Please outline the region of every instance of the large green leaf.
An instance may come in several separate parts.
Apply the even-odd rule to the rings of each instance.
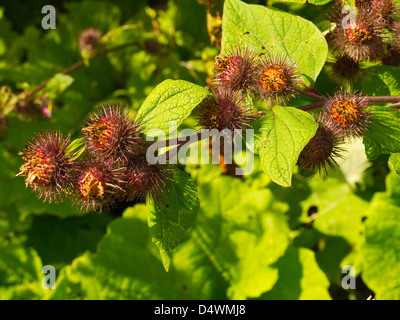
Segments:
[[[161,262],[159,253],[156,247],[152,242],[146,219],[146,205],[139,204],[125,210],[122,218],[117,219],[110,224],[108,230],[108,235],[101,241],[96,254],[85,254],[74,260],[73,264],[65,269],[65,277],[60,278],[52,298],[80,298],[81,295],[88,299],[161,299],[165,300],[178,299],[225,299],[225,284],[204,252],[193,242],[186,242],[180,245],[176,250],[170,272],[166,273]]]
[[[400,153],[393,153],[389,158],[389,164],[394,171],[395,169],[396,174],[400,177]]]
[[[223,30],[222,45],[222,52],[241,46],[247,45],[253,48],[256,52],[265,51],[264,46],[276,54],[285,54],[293,60],[303,75],[303,80],[306,85],[311,86],[317,77],[325,63],[328,52],[328,47],[323,35],[315,25],[299,16],[258,5],[249,5],[239,0],[225,0],[224,11],[222,26]]]
[[[95,252],[98,243],[105,233],[105,226],[110,220],[109,215],[87,215],[79,217],[71,217],[62,219],[56,216],[46,215],[35,216],[32,220],[30,228],[27,234],[27,239],[30,245],[34,247],[40,256],[44,264],[50,264],[57,268],[72,262],[75,257],[80,255],[89,250]]]
[[[314,207],[317,213],[313,226],[319,231],[326,235],[342,237],[350,244],[354,245],[359,239],[360,232],[362,231],[362,219],[365,215],[368,208],[368,202],[355,195],[348,184],[333,178],[329,178],[313,177],[310,181],[310,185],[312,192],[308,198],[301,202],[305,215],[310,208]]]
[[[191,236],[194,241],[205,253],[215,268],[229,285],[227,292],[228,297],[232,299],[244,299],[248,297],[258,297],[263,293],[271,289],[278,279],[278,270],[274,264],[284,253],[288,245],[289,228],[285,217],[282,213],[288,209],[275,201],[269,189],[259,189],[247,186],[237,179],[221,176],[201,185],[199,192],[201,207]]]
[[[122,218],[117,219],[110,224],[108,234],[101,242],[97,254],[85,254],[75,260],[66,270],[65,277],[60,278],[53,298],[77,298],[81,296],[90,299],[233,299],[258,298],[264,293],[274,288],[272,297],[281,298],[280,285],[287,291],[288,278],[300,284],[301,290],[295,294],[303,298],[327,298],[326,290],[327,284],[326,279],[316,265],[312,251],[300,249],[300,264],[308,270],[285,276],[286,261],[296,262],[297,250],[288,257],[283,258],[288,247],[290,231],[284,213],[288,207],[276,201],[268,189],[249,186],[232,177],[220,176],[208,177],[205,181],[203,174],[199,178],[203,182],[199,191],[201,206],[199,214],[190,232],[175,249],[168,274],[163,268],[157,247],[153,244],[146,223],[146,207],[140,204],[126,210]],[[293,299],[294,293],[283,297]],[[278,287],[278,282],[282,277],[281,283]]]
[[[362,248],[363,266],[363,279],[369,288],[374,291],[378,300],[390,299],[391,300],[400,300],[400,259],[399,255],[400,249],[400,207],[396,205],[387,197],[377,196],[371,205],[368,218],[365,225],[365,243]]]
[[[385,196],[391,197],[390,198],[390,200],[397,204],[399,207],[400,205],[400,180],[398,176],[396,171],[392,171],[387,175],[385,180],[386,184],[386,192]],[[377,193],[377,197],[379,197],[381,193]]]
[[[200,206],[196,187],[187,175],[179,169],[174,171],[173,182],[169,181],[166,183],[165,192],[164,194],[155,198],[149,197],[147,202],[148,208],[148,222],[153,241],[159,249],[165,269],[168,271],[172,256],[173,250],[178,244],[185,232],[192,224],[196,216],[199,206]]]
[[[280,300],[326,300],[331,299],[328,290],[329,282],[326,276],[321,270],[316,262],[314,253],[311,250],[303,248],[297,248],[290,245],[284,255],[275,264],[279,270],[279,279],[271,290],[265,293],[261,298],[269,300],[271,299]]]
[[[311,188],[309,196],[300,202],[302,209],[302,215],[300,221],[312,226],[312,230],[307,230],[296,239],[296,243],[310,243],[309,248],[314,248],[317,244],[319,249],[316,255],[317,260],[320,267],[334,284],[340,285],[342,277],[341,269],[345,260],[356,267],[357,272],[361,271],[359,264],[354,261],[359,260],[357,252],[363,241],[362,233],[363,229],[363,220],[366,216],[369,203],[354,193],[349,184],[340,179],[333,177],[327,177],[313,176],[308,179],[308,184]]]
[[[400,111],[390,108],[373,106],[375,107],[371,107],[372,116],[368,131],[364,135],[363,141],[366,153],[369,159],[376,159],[378,155],[383,154],[396,153],[400,153]]]
[[[315,220],[314,227],[321,232],[327,235],[338,236],[342,237],[347,240],[349,244],[354,245],[359,239],[360,233],[362,230],[362,219],[365,215],[366,210],[368,207],[367,202],[358,197],[353,194],[348,194],[346,195],[342,195],[329,206],[326,207],[320,211],[317,219]]]
[[[159,129],[167,133],[171,122],[176,121],[178,126],[189,116],[192,111],[210,92],[201,86],[182,80],[170,80],[168,79],[156,86],[143,103],[136,115],[135,122],[139,123],[144,132],[149,133],[152,129],[156,130]]]
[[[256,142],[259,151],[263,169],[266,174],[275,182],[283,186],[291,186],[291,178],[300,153],[312,137],[314,136],[318,126],[311,115],[295,108],[275,106],[272,110],[268,110],[261,123],[261,127],[257,135]]]

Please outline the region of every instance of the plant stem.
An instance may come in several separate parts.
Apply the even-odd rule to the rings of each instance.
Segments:
[[[91,56],[88,59],[88,61],[91,61],[99,57],[111,52],[126,48],[127,47],[138,44],[137,43],[136,41],[134,42],[127,43],[106,49],[96,52]],[[19,94],[19,98],[26,100],[30,98],[33,95],[45,87],[50,80],[51,78],[44,81],[37,86],[31,90],[27,92],[23,92]],[[68,67],[59,73],[66,74],[68,74],[74,71],[79,68],[85,64],[85,60],[83,59]]]
[[[368,102],[373,103],[388,103],[392,102],[395,103],[400,102],[400,96],[368,96],[367,99]]]
[[[400,102],[397,102],[397,103],[390,105],[386,106],[389,108],[395,108],[400,109]]]
[[[319,101],[317,102],[316,102],[306,105],[298,107],[296,108],[304,111],[312,110],[317,108],[322,107],[322,106],[324,102],[323,101]]]
[[[400,96],[369,96],[365,98],[367,98],[367,102],[372,103],[388,103],[392,102],[395,104],[389,105],[386,107],[393,108],[400,108]],[[297,108],[304,111],[312,110],[321,107],[326,97],[322,96],[322,100],[320,97],[320,101],[315,102],[313,103],[298,107]]]
[[[322,95],[316,94],[309,92],[300,90],[296,88],[293,88],[291,91],[298,94],[312,99],[321,101],[326,99],[326,97]]]

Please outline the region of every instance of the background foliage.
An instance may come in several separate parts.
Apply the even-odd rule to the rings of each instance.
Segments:
[[[207,87],[215,56],[229,44],[244,41],[259,45],[258,39],[240,33],[242,28],[256,29],[263,23],[262,41],[273,49],[284,48],[300,66],[306,83],[311,85],[317,77],[316,89],[324,94],[331,93],[339,85],[330,78],[325,64],[329,48],[321,35],[330,1],[245,1],[274,7],[290,13],[290,20],[282,11],[268,11],[267,16],[260,10],[242,6],[238,0],[226,1],[229,12],[221,22],[222,0],[211,8],[203,1],[187,0],[85,1],[52,1],[57,11],[57,29],[44,31],[41,27],[43,1],[12,1],[5,3],[0,11],[0,85],[8,85],[15,91],[32,89],[44,80],[52,78],[44,90],[53,101],[50,119],[26,119],[12,113],[0,142],[0,299],[365,299],[372,295],[378,299],[400,299],[399,279],[400,221],[400,169],[398,135],[398,111],[387,112],[383,107],[376,107],[380,134],[367,134],[362,141],[352,141],[347,147],[346,159],[341,161],[341,168],[321,176],[298,172],[295,163],[299,153],[315,131],[309,117],[293,107],[308,103],[306,98],[295,99],[289,108],[275,109],[276,115],[265,119],[276,122],[275,130],[266,135],[276,143],[261,145],[260,157],[256,156],[254,172],[242,179],[223,174],[217,165],[179,165],[190,177],[198,191],[199,211],[172,254],[173,245],[165,247],[151,239],[159,231],[152,229],[147,206],[154,206],[150,211],[158,212],[153,203],[123,203],[113,210],[99,214],[83,214],[66,202],[59,204],[44,204],[25,188],[23,180],[15,177],[22,163],[18,153],[33,134],[43,129],[58,129],[77,138],[88,113],[107,101],[114,101],[130,108],[132,115],[143,105],[138,117],[150,127],[160,126],[176,113],[181,127],[194,127],[197,119],[187,116],[204,96],[204,91],[190,86],[188,82]],[[106,44],[111,45],[135,42],[133,46],[96,58],[67,76],[57,73],[83,58],[76,43],[80,32],[87,27],[96,27],[108,35]],[[400,94],[400,67],[368,65],[364,76],[356,86],[371,95]],[[185,108],[159,118],[152,111],[152,96],[176,80],[196,95],[193,101],[186,101]],[[275,164],[268,159],[286,132],[290,119],[301,119],[295,125],[298,132],[280,161],[290,163],[289,174],[276,173]],[[46,290],[41,287],[43,265],[54,265],[57,271],[56,290]],[[346,265],[354,266],[357,278],[356,289],[343,290],[341,268]],[[226,27],[222,43],[218,42],[217,26],[223,21]],[[278,36],[282,31],[289,35],[283,39]],[[241,19],[247,15],[255,15],[255,19]],[[272,172],[268,177],[262,170]]]

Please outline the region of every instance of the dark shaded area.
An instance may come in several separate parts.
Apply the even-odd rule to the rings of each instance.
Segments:
[[[320,268],[328,278],[330,285],[328,290],[333,300],[348,300],[352,299],[365,300],[371,296],[374,297],[374,292],[368,288],[362,279],[362,274],[358,275],[355,280],[355,289],[344,289],[342,286],[342,279],[349,273],[342,273],[342,268],[341,263],[346,256],[353,250],[353,246],[341,237],[333,236],[328,236],[321,233],[313,227],[304,227],[300,235],[294,239],[294,245],[300,247],[308,248],[314,251],[316,260]]]
[[[369,289],[363,281],[361,274],[355,278],[355,289],[345,289],[340,285],[332,283],[329,288],[329,292],[334,300],[349,300],[353,294],[357,300],[363,300],[374,299],[375,295],[373,291]]]
[[[302,290],[300,282],[303,276],[302,265],[299,259],[299,251],[295,247],[289,246],[285,253],[273,266],[279,270],[279,278],[272,289],[266,293],[261,296],[260,299],[271,300],[297,300],[300,295]]]
[[[145,202],[144,198],[143,200],[137,200],[128,202],[126,201],[116,202],[114,206],[109,209],[107,211],[112,218],[116,218],[121,217],[124,211],[128,208],[133,206],[138,203],[145,203]]]
[[[34,217],[27,235],[27,239],[30,245],[35,248],[42,260],[44,265],[53,265],[56,267],[71,263],[73,259],[87,251],[95,252],[98,243],[105,234],[107,225],[110,221],[110,217],[106,215],[92,214],[88,214],[80,217],[61,218],[49,215],[42,215]]]
[[[299,227],[299,220],[302,213],[302,209],[300,205],[301,201],[307,199],[311,193],[311,189],[303,177],[296,175],[292,176],[292,188],[288,188],[282,187],[274,183],[270,183],[268,186],[272,192],[276,200],[286,202],[290,205],[289,212],[288,211],[289,219],[289,225],[291,228],[295,228]]]

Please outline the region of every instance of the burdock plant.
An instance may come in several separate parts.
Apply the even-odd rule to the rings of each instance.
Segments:
[[[66,149],[70,140],[69,136],[65,138],[59,131],[44,131],[35,135],[23,151],[19,153],[24,161],[24,163],[20,168],[20,172],[16,175],[25,177],[25,185],[31,187],[34,192],[36,192],[39,198],[43,198],[45,202],[57,202],[61,200],[69,188],[72,187],[70,173],[75,163],[66,155]]]
[[[248,90],[252,90],[256,84],[255,76],[257,69],[257,54],[246,46],[242,47],[239,47],[228,50],[226,54],[216,56],[213,68],[215,77],[214,82],[216,82],[217,86],[221,86],[233,90],[231,91]]]
[[[395,22],[396,22],[396,18],[400,12],[399,3],[395,0],[372,0],[369,5],[371,9],[377,16],[378,21],[379,25],[383,28],[392,28]]]
[[[101,161],[98,159],[88,159],[78,162],[75,166],[73,176],[74,187],[71,194],[72,200],[82,212],[83,211],[93,210],[102,212],[103,208],[108,208],[114,205],[116,199],[120,198],[125,191],[120,187],[124,182],[124,177],[122,174],[122,168],[114,166],[111,160],[105,161]]]
[[[173,181],[170,165],[153,164],[149,164],[146,159],[145,154],[136,157],[127,163],[124,168],[124,182],[123,187],[125,191],[124,198],[127,201],[132,201],[136,200],[141,201],[145,200],[146,196],[150,196],[155,199],[156,199],[168,191],[167,182]]]
[[[82,128],[83,137],[78,144],[70,149],[70,137],[64,138],[60,132],[47,131],[36,135],[24,150],[19,153],[24,161],[18,174],[26,178],[26,186],[32,188],[44,201],[53,202],[62,201],[65,196],[69,197],[78,208],[83,211],[96,211],[100,212],[104,209],[113,207],[117,201],[143,201],[148,195],[156,199],[166,191],[166,183],[173,181],[172,175],[168,165],[150,164],[146,161],[145,143],[141,136],[139,125],[133,123],[133,118],[128,118],[128,109],[122,110],[120,106],[109,104],[103,106],[89,116],[86,126]]]
[[[343,55],[335,56],[333,61],[328,61],[326,65],[329,76],[339,83],[343,85],[350,85],[357,81],[361,79],[363,71],[359,62],[350,57],[346,54]]]
[[[334,95],[328,97],[324,103],[323,110],[324,121],[330,125],[335,131],[343,133],[346,136],[362,136],[364,132],[368,129],[368,125],[370,122],[371,114],[369,111],[369,105],[367,97],[361,93],[343,89],[335,92]]]
[[[334,13],[330,17],[332,22],[336,23],[336,27],[330,36],[332,44],[337,52],[347,55],[355,61],[370,60],[378,60],[383,54],[383,43],[381,27],[379,20],[378,13],[367,6],[360,6],[356,12],[354,21],[350,21],[348,24],[344,23],[344,18],[342,13],[341,15],[341,6],[336,6]]]
[[[313,172],[326,173],[327,175],[327,167],[334,168],[337,164],[335,158],[343,157],[343,150],[340,146],[343,142],[343,134],[337,131],[326,123],[325,124],[322,118],[318,121],[319,125],[315,134],[301,152],[297,163],[299,167],[303,168],[305,170],[309,170]]]
[[[282,55],[263,55],[260,59],[256,75],[257,81],[257,85],[255,89],[255,94],[265,101],[270,102],[271,105],[280,104],[284,104],[295,96],[293,89],[297,88],[299,84],[300,74],[294,62],[289,57]]]
[[[126,56],[113,56],[103,76],[109,76],[109,68],[123,71],[124,66],[140,66],[150,57],[153,65],[145,69],[149,79],[158,79],[167,75],[171,66],[176,63],[190,72],[184,74],[200,80],[207,69],[197,64],[208,59],[213,79],[207,87],[184,80],[167,79],[153,89],[137,111],[111,103],[100,107],[89,115],[79,137],[71,142],[59,133],[49,132],[37,134],[21,153],[23,163],[17,176],[25,177],[25,184],[46,201],[60,201],[68,197],[80,210],[99,212],[111,208],[119,202],[146,202],[147,218],[151,239],[158,246],[165,269],[169,269],[173,250],[194,222],[202,198],[209,202],[202,206],[202,220],[195,228],[196,237],[189,237],[182,249],[180,258],[173,261],[173,272],[191,268],[191,264],[204,256],[218,248],[208,248],[215,229],[220,237],[220,218],[233,226],[233,233],[223,229],[222,235],[229,235],[223,241],[227,248],[252,250],[243,263],[239,253],[240,280],[223,284],[229,289],[227,297],[260,298],[273,296],[274,290],[247,271],[264,269],[271,263],[293,256],[285,247],[301,230],[294,224],[286,224],[289,212],[272,198],[279,189],[267,190],[272,183],[295,189],[299,181],[309,186],[309,179],[292,179],[295,172],[301,175],[304,170],[324,174],[337,165],[336,158],[344,156],[343,139],[362,139],[367,157],[381,161],[388,154],[398,171],[400,144],[398,137],[400,97],[388,95],[398,90],[397,68],[379,66],[388,47],[396,49],[400,46],[397,8],[392,1],[358,1],[355,19],[344,25],[343,1],[337,1],[327,37],[312,22],[292,14],[265,6],[246,4],[239,0],[224,0],[221,51],[205,50],[192,62],[182,46],[182,36],[174,42],[173,33],[163,36],[166,23],[156,24],[158,17],[152,18],[153,32],[146,32],[144,25],[122,26],[102,38],[98,32],[91,30],[81,38],[81,49],[91,54],[58,74],[52,81],[44,81],[17,97],[15,105],[20,105],[41,96],[67,74],[101,56],[129,46],[138,47]],[[229,155],[217,154],[223,165],[245,153],[246,159],[253,160],[253,152],[260,154],[253,163],[256,170],[261,170],[269,177],[263,181],[253,179],[262,172],[256,172],[246,186],[226,177],[214,179],[214,174],[192,167],[200,187],[200,198],[196,186],[182,169],[190,169],[180,158],[182,147],[205,138],[201,134],[208,129],[216,131],[220,138],[233,137],[237,131],[250,129],[236,145],[240,150],[228,150]],[[163,45],[180,50],[161,58],[137,55],[144,42],[154,34]],[[124,95],[128,99],[141,88],[148,91],[148,86],[131,87],[137,81],[127,71],[120,74],[119,79],[129,79],[129,87],[113,93],[105,91],[103,96],[93,95],[100,99]],[[272,258],[259,255],[279,232],[274,232],[275,225],[282,225],[283,245]],[[329,70],[342,85],[342,89],[333,88],[319,76],[329,53],[336,58]],[[196,286],[186,286],[186,277],[165,294],[189,297],[197,292]],[[296,262],[313,262],[312,252],[295,250]],[[179,133],[174,140],[170,131],[172,121],[179,128],[192,129],[195,134]],[[134,216],[126,217],[142,227],[142,211],[135,208]],[[210,282],[202,293],[218,294],[220,286]],[[187,264],[185,255],[193,245],[199,254]],[[231,205],[243,200],[247,203],[239,208],[249,210],[250,215],[242,210],[230,210]],[[228,267],[221,254],[218,258],[217,272]],[[107,45],[127,38],[138,39],[133,43],[119,43],[113,47]],[[211,216],[216,228],[208,230],[203,223]],[[237,170],[221,169],[218,174],[240,175]],[[253,283],[260,284],[257,288],[243,287],[250,276]],[[9,106],[0,110],[10,121],[10,128],[14,121],[8,114]],[[153,131],[162,131],[158,139],[147,140]],[[153,260],[152,249],[146,244],[145,254]],[[306,210],[312,198],[306,194],[303,200]],[[179,163],[176,167],[170,155],[178,154]],[[355,211],[364,207],[363,201],[356,201]],[[208,152],[212,149],[213,137],[208,136]],[[375,230],[369,225],[369,238],[373,239]],[[48,40],[57,39],[58,31],[49,35]],[[248,227],[251,232],[250,238],[245,235]],[[154,158],[167,161],[153,163]],[[357,212],[355,221],[362,223]],[[155,267],[150,276],[157,275]],[[106,47],[96,50],[101,43]],[[276,284],[286,282],[279,278]],[[289,230],[296,227],[295,234]],[[188,119],[191,114],[197,118]]]
[[[86,126],[82,128],[82,132],[85,138],[85,142],[88,149],[93,157],[102,157],[106,159],[113,158],[117,160],[126,160],[141,148],[137,142],[139,139],[140,132],[138,130],[138,125],[134,124],[133,119],[128,118],[128,109],[121,110],[121,106],[115,106],[107,104],[99,108],[98,107],[96,112],[91,114],[88,118]]]
[[[250,121],[256,117],[252,113],[252,108],[248,101],[246,102],[245,98],[241,92],[233,90],[229,88],[220,87],[216,87],[212,89],[214,97],[208,95],[197,108],[198,118],[198,126],[204,129],[216,129],[220,130],[229,129],[229,130],[233,136],[234,130],[245,130],[246,128],[250,128]]]
[[[87,28],[80,33],[78,41],[78,45],[79,47],[82,52],[89,52],[95,50],[99,45],[99,43],[102,33],[101,31],[95,28]]]

